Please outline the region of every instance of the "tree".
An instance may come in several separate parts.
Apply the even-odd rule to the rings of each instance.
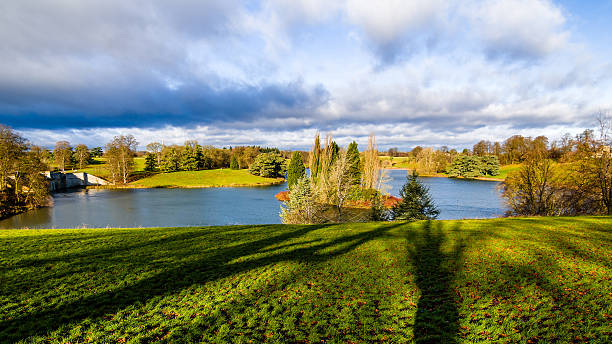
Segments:
[[[361,179],[360,157],[358,149],[358,144],[354,141],[350,143],[347,149],[347,158],[349,162],[349,173],[351,177],[352,181],[352,185],[360,185]]]
[[[268,153],[262,153],[255,158],[255,160],[249,169],[249,172],[254,175],[270,178],[274,178],[283,177],[285,172],[285,161],[281,154],[274,152]]]
[[[83,169],[88,162],[90,158],[90,153],[87,146],[83,144],[78,144],[80,145],[77,145],[74,152],[76,160],[78,164],[79,169]]]
[[[21,137],[10,128],[0,125],[0,218],[19,212],[25,209],[31,209],[45,205],[48,197],[48,182],[41,172],[47,169],[46,160],[47,152],[40,147],[28,145],[27,140]]]
[[[70,142],[64,141],[58,141],[54,149],[54,156],[55,162],[60,170],[61,169],[63,173],[66,168],[70,166],[72,155],[72,148],[69,143]]]
[[[280,214],[283,223],[288,224],[307,224],[320,223],[326,221],[321,216],[323,212],[323,207],[317,201],[309,179],[304,175],[303,177],[299,178],[293,186],[290,193],[289,200],[283,203]]]
[[[454,177],[475,178],[486,175],[494,176],[499,174],[499,159],[495,156],[479,156],[471,155],[473,156],[459,155],[452,162],[447,171],[450,177]]]
[[[199,145],[194,141],[189,141],[185,143],[185,147],[181,154],[181,158],[180,169],[187,171],[195,171],[199,169],[202,165],[202,152]]]
[[[15,170],[14,177],[15,186],[14,188],[16,201],[18,205],[22,205],[29,209],[37,208],[43,206],[47,203],[49,194],[49,187],[46,179],[42,172],[46,170],[47,166],[43,161],[44,157],[44,153],[43,149],[37,146],[30,146],[28,152],[19,160]]]
[[[239,165],[238,161],[236,157],[236,155],[232,155],[232,159],[230,164],[230,168],[233,170],[237,170],[239,169]]]
[[[394,220],[403,220],[407,221],[422,220],[429,220],[437,218],[439,211],[436,207],[429,193],[429,189],[425,186],[417,179],[418,175],[414,170],[412,174],[407,176],[407,182],[405,183],[400,191],[400,196],[403,200],[397,203],[391,210],[391,215]]]
[[[582,158],[578,166],[578,170],[582,177],[580,184],[581,189],[587,190],[599,199],[603,212],[608,215],[612,215],[612,118],[601,110],[597,119],[599,126],[599,138],[595,139],[583,139],[583,151]]]
[[[292,155],[288,168],[287,172],[288,188],[291,189],[294,184],[300,179],[306,176],[305,167],[302,158],[302,154],[296,150]]]
[[[342,217],[342,211],[345,204],[352,192],[353,179],[350,173],[350,163],[346,151],[340,151],[333,164],[326,179],[327,179],[328,194],[326,198],[330,204],[334,206],[337,214],[337,221],[341,221]]]
[[[106,149],[107,165],[113,182],[120,182],[127,183],[129,176],[133,170],[135,151],[138,143],[132,135],[122,136],[115,136],[113,140],[106,145]]]
[[[103,152],[102,147],[95,147],[91,149],[90,153],[91,157],[101,157],[103,156]]]
[[[159,166],[160,170],[167,173],[172,172],[176,172],[180,170],[181,162],[181,155],[178,151],[176,147],[167,147],[164,152],[161,162],[161,165]]]
[[[16,133],[11,128],[1,125],[0,126],[0,192],[4,191],[8,186],[10,181],[10,177],[14,172],[16,164],[24,155],[27,149],[26,139],[23,138]]]
[[[496,176],[500,174],[500,166],[498,157],[494,155],[490,155],[488,156],[484,156],[480,157],[482,169],[482,174],[485,175]]]
[[[309,166],[311,179],[314,182],[316,182],[318,178],[320,170],[321,162],[320,163],[321,155],[320,135],[318,132],[315,136],[315,138],[310,156]]]
[[[145,166],[144,170],[148,172],[152,172],[156,170],[157,166],[157,159],[155,154],[150,152],[146,154],[145,159]]]
[[[381,175],[381,164],[380,160],[378,156],[378,150],[375,142],[375,138],[372,133],[369,138],[368,147],[366,151],[364,151],[363,167],[362,182],[362,187],[365,189],[376,189],[379,187],[379,183]]]
[[[160,166],[161,164],[162,153],[163,145],[157,142],[151,142],[153,143],[149,143],[146,147],[147,151],[155,155],[157,162],[157,166]]]
[[[517,173],[511,173],[505,180],[502,194],[510,208],[509,214],[520,215],[531,215],[550,216],[567,214],[566,208],[562,203],[562,195],[560,191],[556,186],[562,176],[554,166],[551,160],[540,154],[534,154],[527,159],[521,168]]]

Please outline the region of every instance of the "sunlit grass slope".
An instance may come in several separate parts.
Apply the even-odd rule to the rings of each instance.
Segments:
[[[99,158],[94,158],[93,164],[89,164],[82,169],[78,169],[78,172],[84,172],[95,175],[102,178],[109,178],[110,176],[109,171],[108,173],[107,167],[106,158],[101,157]],[[135,157],[134,160],[134,166],[133,168],[134,172],[140,172],[144,171],[145,163],[145,157]]]
[[[161,173],[132,182],[130,185],[140,187],[208,187],[231,186],[246,186],[267,185],[284,182],[282,178],[265,178],[252,175],[246,170],[218,169],[213,170],[191,171],[186,171],[167,173]]]
[[[0,342],[44,342],[147,343],[152,342],[269,343],[284,342],[392,343],[419,342],[583,342],[607,343],[611,342],[612,288],[612,218],[583,217],[575,218],[526,218],[427,222],[289,226],[281,225],[156,229],[0,230]]]

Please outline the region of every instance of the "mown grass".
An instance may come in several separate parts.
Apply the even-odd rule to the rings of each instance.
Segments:
[[[129,184],[130,186],[154,188],[155,187],[209,187],[232,186],[247,186],[268,185],[281,183],[285,180],[282,178],[265,178],[252,175],[246,170],[218,169],[213,170],[191,171],[186,171],[167,173],[161,173],[135,181]]]
[[[511,173],[519,170],[522,166],[521,164],[508,164],[510,165],[506,165],[500,166],[500,174],[494,177],[505,180],[509,173]]]
[[[166,343],[187,342],[233,343],[328,342],[336,343],[405,342],[584,342],[609,343],[612,339],[612,218],[581,217],[577,218],[523,218],[482,220],[294,226],[280,225],[153,229],[0,230],[0,342],[102,342]]]
[[[98,157],[93,159],[94,160],[92,164],[89,164],[83,168],[76,171],[83,172],[107,179],[110,177],[107,167],[106,158],[102,157]],[[145,157],[134,157],[134,172],[140,172],[144,171],[145,163]]]

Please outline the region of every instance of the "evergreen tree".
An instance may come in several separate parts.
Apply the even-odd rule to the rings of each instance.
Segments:
[[[320,136],[317,132],[314,142],[312,151],[310,155],[310,161],[309,166],[310,170],[311,180],[316,183],[319,175],[321,163],[320,158],[321,160],[321,153]]]
[[[417,173],[413,171],[412,175],[407,175],[407,181],[403,186],[400,192],[400,196],[402,197],[402,201],[396,204],[391,211],[392,218],[395,220],[405,220],[409,221],[420,220],[427,220],[434,219],[440,214],[429,194],[429,189],[417,180]]]
[[[250,166],[249,171],[251,174],[263,177],[274,178],[283,177],[286,170],[285,159],[279,153],[271,152],[269,153],[263,153],[258,155],[252,165]]]
[[[294,152],[290,161],[287,173],[288,181],[288,186],[290,190],[294,184],[301,178],[302,178],[306,175],[301,152]]]
[[[281,208],[280,216],[284,224],[305,224],[320,223],[325,221],[324,217],[321,216],[323,212],[323,206],[316,201],[315,191],[312,188],[309,180],[305,175],[296,181],[292,188],[288,201],[284,202]]]
[[[233,170],[238,170],[239,168],[239,164],[237,159],[235,155],[232,155],[231,163],[230,164],[230,168]]]
[[[331,144],[330,148],[331,150],[331,160],[329,165],[332,166],[337,159],[339,155],[340,151],[340,147],[338,145],[335,141],[332,141]]]
[[[166,151],[162,158],[160,168],[164,172],[174,172],[179,171],[180,167],[181,159],[181,155],[177,152],[176,148],[173,147]]]
[[[347,158],[349,161],[349,173],[353,181],[352,185],[359,185],[361,180],[361,172],[360,159],[357,142],[353,141],[348,147],[347,152]]]
[[[155,171],[157,163],[156,155],[153,153],[147,153],[145,159],[145,166],[144,170],[150,172]]]
[[[487,156],[481,157],[482,164],[483,170],[483,174],[486,175],[495,176],[500,174],[500,167],[499,160],[497,156],[491,155],[492,156]]]
[[[197,147],[189,145],[186,145],[181,155],[181,169],[187,171],[194,171],[198,170],[201,163],[201,157],[199,156]]]

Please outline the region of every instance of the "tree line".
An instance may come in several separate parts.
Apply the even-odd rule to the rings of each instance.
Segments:
[[[174,145],[166,146],[157,142],[150,143],[146,146],[147,150],[145,158],[145,171],[152,171],[170,172],[183,171],[193,171],[222,168],[245,169],[252,165],[258,155],[262,153],[274,152],[279,153],[280,151],[275,148],[264,148],[257,146],[242,146],[225,148],[218,148],[208,145],[202,146],[195,140],[186,141],[184,145]]]
[[[516,157],[522,161],[522,166],[517,172],[509,174],[503,186],[503,195],[510,209],[508,215],[568,216],[590,214],[601,214],[612,215],[612,119],[601,113],[598,118],[599,131],[587,130],[573,137],[564,136],[560,145],[554,144],[547,148],[543,143],[536,149],[529,149]]]

